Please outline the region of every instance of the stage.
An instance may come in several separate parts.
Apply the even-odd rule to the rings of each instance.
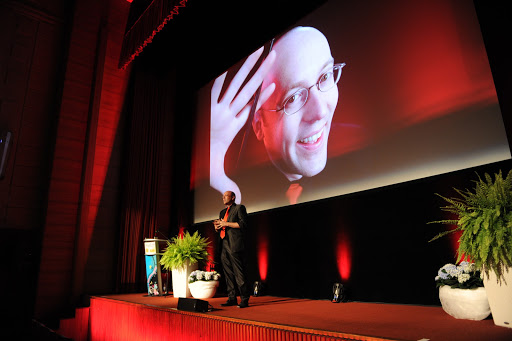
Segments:
[[[213,311],[204,313],[178,310],[178,299],[171,296],[159,297],[149,297],[142,293],[91,297],[90,307],[77,309],[75,318],[61,321],[59,334],[72,338],[76,341],[83,340],[263,340],[416,340],[456,341],[487,340],[499,341],[512,340],[512,329],[495,326],[491,318],[480,321],[458,320],[445,313],[441,307],[354,302],[334,304],[327,300],[314,300],[264,296],[251,298],[250,307],[243,309],[236,307],[220,307],[226,301],[226,297],[218,297],[206,300],[213,307]]]

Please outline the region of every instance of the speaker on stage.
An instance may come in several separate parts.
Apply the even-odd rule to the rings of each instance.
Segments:
[[[190,311],[195,312],[206,312],[208,311],[208,307],[209,305],[207,301],[197,299],[185,298],[179,298],[178,303],[177,309],[180,310]]]

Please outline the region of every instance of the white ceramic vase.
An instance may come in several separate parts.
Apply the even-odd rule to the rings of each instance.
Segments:
[[[172,269],[172,280],[173,296],[176,297],[183,297],[181,298],[191,297],[190,290],[188,284],[188,279],[191,273],[192,272],[198,269],[198,264],[189,265],[188,260],[183,267],[178,269]]]
[[[450,286],[444,285],[439,288],[439,297],[444,311],[457,319],[480,320],[484,319],[490,315],[490,308],[487,296],[486,290],[483,286],[475,289],[465,289],[451,288]]]
[[[211,280],[213,281],[196,281],[192,283],[189,283],[189,285],[190,291],[193,297],[199,299],[206,299],[214,297],[216,290],[219,285],[219,281],[215,281]]]
[[[500,283],[498,282],[497,277],[494,271],[489,271],[489,278],[487,275],[483,274],[484,285],[486,289],[492,314],[495,325],[512,328],[512,268],[508,267],[504,272],[504,277]]]

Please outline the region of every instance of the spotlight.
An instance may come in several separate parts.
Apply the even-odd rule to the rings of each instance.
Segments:
[[[345,289],[342,283],[334,283],[332,291],[333,291],[333,294],[332,303],[339,303],[344,301],[346,297],[345,296]]]
[[[253,296],[260,296],[262,294],[263,284],[263,283],[259,281],[255,281],[253,287]]]

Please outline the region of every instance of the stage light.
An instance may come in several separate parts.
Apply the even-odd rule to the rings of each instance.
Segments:
[[[263,284],[263,283],[259,281],[255,281],[253,287],[253,296],[260,296],[262,294]]]
[[[343,284],[339,283],[334,283],[332,291],[333,291],[333,294],[332,303],[337,303],[344,302],[346,298],[346,293]]]

